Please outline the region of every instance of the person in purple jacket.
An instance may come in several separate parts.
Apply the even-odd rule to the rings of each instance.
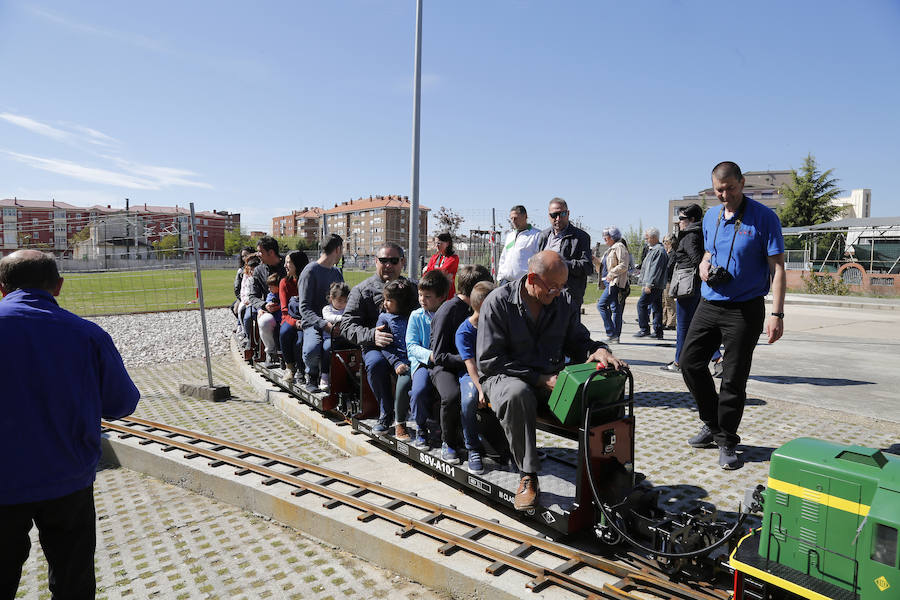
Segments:
[[[0,337],[8,351],[0,365],[3,392],[0,396],[0,453],[6,457],[0,464],[0,598],[14,598],[31,544],[28,531],[36,524],[49,568],[49,590],[54,598],[93,598],[95,594],[94,556],[96,541],[93,483],[101,452],[100,419],[125,417],[135,410],[140,394],[127,373],[111,337],[97,325],[60,308],[55,300],[63,284],[53,256],[33,250],[19,250],[0,260]]]

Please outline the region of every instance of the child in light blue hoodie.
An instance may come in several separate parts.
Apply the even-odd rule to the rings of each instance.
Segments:
[[[424,274],[418,284],[418,295],[420,307],[411,313],[407,327],[406,340],[407,353],[410,361],[412,375],[411,404],[414,409],[417,431],[414,444],[419,448],[426,449],[430,447],[428,438],[429,428],[428,423],[432,404],[437,397],[428,373],[428,368],[431,363],[430,339],[431,335],[431,322],[435,312],[446,299],[449,289],[449,281],[442,271],[433,270]],[[398,423],[396,431],[399,440],[401,432],[409,440],[409,435],[404,424]],[[437,444],[440,445],[440,436],[437,434]]]

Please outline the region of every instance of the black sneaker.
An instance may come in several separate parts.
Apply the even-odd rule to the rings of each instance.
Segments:
[[[724,470],[733,470],[741,468],[743,466],[743,462],[740,457],[736,454],[735,446],[724,445],[719,448],[719,458],[718,463]]]
[[[714,441],[713,435],[709,427],[705,423],[696,436],[693,437],[688,440],[689,445],[696,448],[706,448],[712,446]]]
[[[664,338],[664,332],[661,330],[654,333],[654,337],[659,340],[663,340]]]

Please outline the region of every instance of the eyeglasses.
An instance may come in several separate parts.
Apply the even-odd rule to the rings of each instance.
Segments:
[[[560,211],[552,213],[549,213],[549,217],[551,220],[556,219],[562,216],[567,216],[569,213],[568,209],[563,211]]]
[[[552,288],[548,287],[541,277],[535,273],[534,278],[540,286],[544,289],[547,294],[552,295],[556,295],[562,292],[563,287],[557,288]]]
[[[377,260],[383,265],[389,264],[396,265],[400,263],[400,257],[392,256],[394,257],[378,257]]]

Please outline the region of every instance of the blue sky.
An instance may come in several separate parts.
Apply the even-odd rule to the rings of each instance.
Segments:
[[[564,2],[425,0],[420,198],[428,207],[451,206],[473,225],[488,223],[492,206],[503,216],[512,204],[525,204],[537,225],[546,226],[546,201],[561,195],[594,234],[604,226],[663,226],[667,200],[706,188],[711,167],[720,160],[735,160],[746,170],[797,168],[810,151],[824,168],[833,168],[842,188],[872,188],[874,216],[900,216],[900,194],[893,179],[900,164],[900,1],[854,2]],[[0,197],[61,200],[76,204],[150,203],[238,211],[248,227],[268,229],[272,216],[310,205],[326,206],[363,195],[410,193],[414,0],[367,0],[316,2],[0,2]]]

